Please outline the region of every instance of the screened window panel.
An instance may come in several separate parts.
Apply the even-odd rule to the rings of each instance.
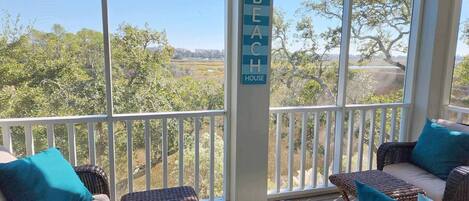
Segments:
[[[104,74],[101,11],[101,2],[88,0],[77,2],[69,2],[54,0],[35,1],[31,0],[20,0],[14,1],[0,0],[0,45],[2,50],[0,54],[0,118],[53,116],[90,115],[105,113]]]
[[[459,28],[456,53],[455,56],[455,64],[453,73],[453,77],[451,95],[450,103],[453,105],[465,107],[469,107],[469,0],[462,0],[461,14]]]
[[[403,98],[404,79],[407,66],[407,53],[409,41],[411,15],[412,7],[411,9],[412,0],[384,1],[378,1],[358,0],[353,2],[351,32],[351,39],[349,57],[349,71],[347,85],[347,104],[362,104],[402,102]]]
[[[336,104],[340,45],[343,5],[342,1],[327,1],[315,0],[311,1],[295,0],[279,0],[274,2],[274,11],[272,36],[271,83],[271,95],[270,102],[273,107],[281,106],[332,105]]]

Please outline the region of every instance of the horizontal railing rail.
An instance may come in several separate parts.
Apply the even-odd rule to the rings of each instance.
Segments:
[[[381,103],[377,104],[356,104],[346,105],[345,109],[348,110],[360,110],[358,109],[367,110],[373,110],[381,108],[407,108],[411,105],[410,104],[402,103]]]
[[[194,111],[172,112],[148,113],[140,113],[118,114],[109,117],[106,115],[92,115],[76,116],[54,117],[46,117],[24,118],[18,118],[0,119],[0,125],[14,126],[28,124],[50,124],[73,123],[102,122],[107,121],[114,121],[137,120],[153,119],[174,118],[188,118],[193,117],[214,116],[220,116],[225,114],[225,110],[209,110],[205,111]]]
[[[469,108],[465,107],[450,105],[449,105],[445,107],[444,115],[445,119],[453,120],[457,122],[458,123],[469,123]]]
[[[313,112],[332,111],[337,111],[341,109],[341,108],[334,105],[328,105],[324,106],[309,106],[281,107],[274,107],[270,108],[270,113],[283,113],[302,112]]]
[[[46,117],[24,118],[16,118],[4,119],[0,119],[0,126],[19,126],[27,124],[55,124],[76,123],[101,122],[106,121],[108,116],[104,115],[87,115],[85,116],[76,116],[54,117]]]
[[[57,126],[64,126],[68,144],[68,159],[73,166],[78,165],[77,150],[81,146],[87,146],[89,162],[93,165],[97,165],[96,128],[97,124],[111,124],[113,128],[119,123],[127,136],[125,140],[127,175],[126,182],[115,182],[117,178],[111,178],[111,192],[116,192],[116,187],[126,186],[127,192],[134,192],[134,177],[138,175],[145,175],[145,189],[149,190],[155,182],[151,172],[157,160],[162,167],[162,187],[181,186],[187,184],[184,160],[185,153],[193,155],[193,169],[191,178],[193,186],[198,193],[202,190],[201,155],[203,130],[209,135],[207,142],[209,147],[208,160],[208,173],[207,198],[212,201],[221,194],[216,194],[215,189],[224,189],[219,186],[215,186],[215,170],[216,126],[223,126],[226,112],[222,110],[210,110],[208,111],[195,111],[125,114],[118,114],[113,116],[99,115],[56,117],[22,118],[0,119],[0,125],[3,138],[3,145],[12,153],[15,149],[15,140],[22,141],[22,139],[13,139],[13,132],[18,132],[13,128],[20,127],[24,135],[24,147],[26,155],[33,155],[36,151],[33,127],[43,126],[47,137],[47,147],[56,147],[56,135],[55,131]],[[137,167],[134,163],[135,151],[133,146],[136,132],[134,124],[138,121],[143,129],[138,133],[143,133],[144,155],[144,164]],[[173,178],[169,178],[169,159],[171,153],[178,157],[177,166],[178,171],[176,184],[170,184]],[[86,131],[88,144],[77,144],[77,133],[78,125],[84,125],[80,128]],[[186,144],[187,122],[191,123],[190,143],[193,144],[190,153]],[[160,137],[152,140],[152,123],[158,124]],[[156,144],[161,147],[160,157],[156,160],[153,156],[155,151],[151,149]],[[108,153],[110,167],[115,161],[116,153]],[[115,139],[116,132],[114,128],[108,139]],[[115,170],[110,168],[110,177],[116,177]],[[169,149],[170,143],[177,143],[177,148]],[[222,137],[223,147],[228,138]],[[169,142],[170,136],[178,142]],[[201,123],[205,118],[207,127]],[[226,156],[226,150],[221,151]],[[169,125],[171,120],[173,127]]]

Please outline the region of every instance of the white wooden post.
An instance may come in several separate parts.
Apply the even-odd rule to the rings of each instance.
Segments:
[[[109,29],[108,0],[101,0],[102,11],[103,33],[104,60],[104,64],[106,98],[107,113],[106,113],[108,121],[106,122],[108,127],[108,139],[109,145],[108,149],[109,161],[110,192],[110,200],[113,201],[117,200],[116,197],[116,179],[115,156],[115,145],[114,126],[114,122],[112,121],[113,113],[113,108],[112,85],[112,77],[111,46]]]
[[[449,43],[447,54],[448,53],[446,64],[446,73],[444,79],[444,85],[442,99],[441,101],[442,105],[440,112],[440,118],[448,118],[449,114],[446,106],[450,105],[450,100],[453,77],[453,71],[455,64],[455,60],[457,44],[459,38],[458,33],[460,26],[460,21],[462,6],[462,0],[453,0],[454,4],[452,6],[450,17],[451,22],[449,24],[450,28],[449,29],[449,40],[447,40]]]
[[[352,4],[352,0],[344,0],[344,4],[342,22],[341,45],[339,63],[339,81],[338,85],[337,106],[342,108],[342,110],[337,111],[335,117],[335,138],[334,147],[333,170],[334,173],[340,173],[342,166],[342,145],[344,129],[346,98],[346,90],[348,74],[349,50],[350,42],[351,24]]]
[[[403,112],[401,114],[401,124],[400,139],[403,141],[408,141],[410,138],[410,127],[413,112],[416,77],[417,67],[419,63],[418,59],[420,51],[420,35],[422,28],[422,19],[423,13],[422,11],[424,3],[423,4],[424,0],[412,0],[412,10],[411,27],[409,39],[409,44],[407,61],[405,77],[404,90],[404,98],[403,102],[410,105],[407,109],[403,108]]]
[[[226,198],[227,200],[238,201],[263,201],[267,200],[267,178],[269,114],[269,75],[267,75],[267,83],[259,85],[245,85],[241,83],[241,71],[242,25],[243,0],[228,1],[228,7],[231,11],[232,16],[228,18],[228,23],[231,27],[231,38],[228,38],[229,54],[228,67],[231,80],[231,87],[227,93],[229,93],[230,101],[229,122],[231,131],[230,148],[231,153],[230,162],[230,197]],[[269,33],[263,33],[263,35],[269,35],[269,40],[271,37],[271,26],[269,26]],[[270,71],[270,60],[267,60],[267,70]],[[270,39],[269,42],[269,50],[270,48]]]
[[[447,96],[444,92],[445,87],[445,81],[447,78],[447,71],[452,70],[452,67],[447,66],[449,48],[450,44],[448,42],[451,37],[451,28],[452,14],[454,11],[454,1],[438,1],[424,1],[421,12],[423,15],[419,24],[418,39],[417,38],[418,44],[416,51],[418,56],[415,57],[414,66],[417,68],[413,77],[406,78],[406,81],[413,80],[413,88],[412,93],[414,99],[410,121],[410,140],[413,141],[417,140],[423,126],[426,118],[438,118],[441,110],[442,103],[442,97]]]

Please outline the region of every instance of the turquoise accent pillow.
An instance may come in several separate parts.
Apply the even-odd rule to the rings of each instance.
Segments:
[[[35,155],[7,163],[0,163],[0,187],[6,199],[10,201],[92,201],[92,195],[87,189],[81,181],[71,165],[65,160],[59,150],[52,148]]]
[[[359,182],[360,181],[355,181],[355,183],[357,191],[357,196],[359,201],[396,201],[385,194],[369,186]]]
[[[418,194],[418,201],[434,201],[424,195],[422,194]]]
[[[416,145],[411,154],[411,159],[414,164],[422,168],[440,178],[446,180],[451,171],[458,166],[465,165],[469,157],[469,134],[451,130],[437,123],[435,123],[427,119],[426,123],[418,140]]]

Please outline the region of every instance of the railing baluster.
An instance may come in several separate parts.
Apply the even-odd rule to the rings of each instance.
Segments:
[[[230,126],[227,120],[229,119],[227,114],[226,116],[226,114],[222,116],[223,128],[223,150],[224,148],[223,155],[224,155],[223,162],[223,184],[222,182],[223,188],[223,195],[221,195],[225,198],[229,198],[230,196],[230,183],[231,185],[230,172],[231,163],[230,160],[230,155],[231,145],[230,147],[231,141],[230,130]]]
[[[68,124],[67,125],[68,133],[69,151],[69,157],[70,163],[74,166],[78,165],[77,164],[76,147],[75,127],[75,125],[71,123],[70,123]]]
[[[179,168],[179,181],[178,179],[179,186],[183,186],[184,184],[184,121],[181,117],[178,121],[178,126],[179,126],[178,130],[179,136],[178,142],[179,150],[178,149],[179,154],[179,158],[178,162]]]
[[[370,170],[372,169],[373,161],[374,142],[375,132],[375,122],[376,110],[374,109],[371,110],[370,119],[370,127],[369,140],[369,144],[368,157],[369,165],[368,169]]]
[[[456,124],[457,123],[463,123],[463,113],[461,112],[457,112]]]
[[[215,197],[214,192],[214,183],[215,177],[214,173],[215,169],[214,167],[215,161],[215,118],[214,116],[210,116],[210,181],[209,183],[210,187],[209,191],[210,197],[210,201],[213,201]]]
[[[288,154],[288,189],[290,192],[293,188],[293,160],[294,154],[293,150],[294,142],[294,130],[295,122],[294,115],[293,113],[289,113],[289,128],[288,135],[289,139],[288,140],[289,145]]]
[[[11,129],[9,125],[2,125],[3,142],[3,146],[11,153],[13,153],[13,147],[12,140]]]
[[[24,128],[25,129],[25,133],[26,151],[27,155],[33,155],[35,153],[34,146],[34,139],[32,131],[32,125],[30,124],[26,124]]]
[[[388,141],[393,142],[395,141],[396,124],[396,120],[397,112],[396,108],[393,107],[392,109],[391,118],[391,125],[390,140]]]
[[[90,162],[92,165],[96,165],[96,151],[95,136],[94,127],[94,123],[91,122],[87,124],[88,132],[88,140],[89,154]]]
[[[133,122],[129,120],[127,122],[126,120],[127,136],[127,153],[128,171],[128,189],[129,193],[133,192],[133,146],[132,125]]]
[[[360,110],[360,117],[359,136],[358,153],[358,171],[362,171],[363,155],[364,134],[365,130],[365,123],[366,119],[365,112],[364,110]]]
[[[407,128],[408,112],[408,108],[406,107],[401,107],[400,121],[399,130],[398,141],[401,142],[407,141]]]
[[[275,173],[276,191],[277,193],[280,192],[281,184],[281,133],[282,115],[281,113],[277,113],[276,116],[276,143],[275,150],[276,148],[275,161]]]
[[[330,118],[331,120],[331,113],[332,112],[328,111],[326,113],[326,132],[324,150],[324,174],[323,172],[324,178],[324,184],[326,187],[330,184],[328,184],[329,166],[329,155],[330,143],[331,125]]]
[[[320,125],[319,116],[318,112],[315,112],[314,115],[314,123],[313,150],[313,154],[312,165],[312,180],[311,178],[312,183],[312,187],[315,188],[317,187],[317,178],[318,160],[317,156],[318,154],[318,150],[319,138],[318,140],[319,134],[319,129]]]
[[[194,186],[196,193],[199,193],[200,189],[200,180],[200,153],[199,149],[200,139],[200,119],[201,118],[197,117],[195,119],[195,142],[194,148],[195,152],[195,159],[194,184],[195,182]]]
[[[387,109],[388,108],[384,107],[381,110],[381,119],[380,130],[379,141],[379,145],[383,144],[385,140],[386,132],[385,134],[386,130],[386,121],[387,123],[386,119]]]
[[[301,189],[304,189],[305,185],[305,170],[306,152],[306,136],[307,118],[307,114],[308,113],[304,112],[302,114],[302,121],[301,140],[301,152],[300,171],[300,185]]]
[[[144,123],[144,137],[145,143],[144,141],[145,147],[145,172],[146,180],[145,178],[146,186],[146,190],[150,190],[151,188],[151,139],[150,126],[150,122],[149,120],[145,120]]]
[[[114,201],[115,199],[116,201],[116,170],[115,165],[116,167],[115,160],[115,139],[114,126],[114,122],[110,120],[108,122],[107,120],[108,134],[108,141],[109,145],[108,149],[109,157],[109,166],[110,190],[110,200]]]
[[[162,123],[162,127],[163,131],[162,136],[162,151],[163,169],[163,188],[167,188],[168,186],[168,136],[167,119],[165,118],[163,118]]]
[[[47,132],[48,147],[50,148],[55,147],[55,140],[54,125],[52,124],[47,124],[46,132]]]
[[[348,173],[351,172],[352,165],[353,149],[353,137],[354,119],[354,112],[355,111],[351,110],[349,112],[349,121],[348,134],[347,153],[347,171]]]

